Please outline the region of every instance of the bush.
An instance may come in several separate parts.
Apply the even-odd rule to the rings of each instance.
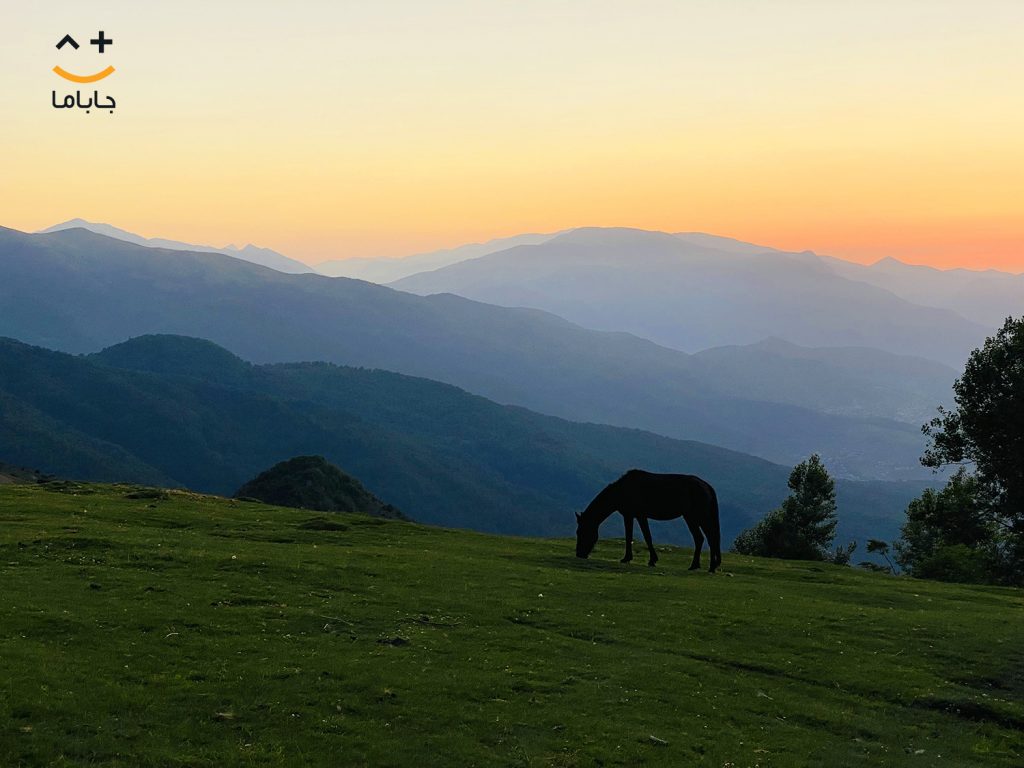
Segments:
[[[777,509],[770,512],[754,526],[741,532],[734,540],[733,551],[746,555],[766,557],[779,556],[773,553],[781,551],[785,537],[781,509]]]
[[[845,547],[840,546],[835,548],[827,559],[830,562],[837,565],[849,565],[853,554],[857,547],[857,542],[849,542]]]
[[[939,546],[917,563],[912,572],[916,577],[949,582],[974,583],[987,583],[990,578],[988,565],[975,549],[963,544]]]
[[[901,538],[895,545],[897,562],[914,577],[949,581],[978,582],[997,578],[1004,557],[998,544],[998,527],[989,511],[990,503],[979,479],[961,467],[941,490],[927,489],[909,504],[906,512],[907,518],[901,530]]]

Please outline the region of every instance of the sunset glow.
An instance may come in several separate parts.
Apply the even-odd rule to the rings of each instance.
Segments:
[[[1024,3],[989,0],[954,2],[692,2],[459,2],[429,3],[83,3],[7,4],[4,16],[13,29],[0,53],[0,132],[6,152],[0,183],[0,225],[31,231],[74,217],[105,222],[142,234],[215,245],[254,242],[310,263],[344,257],[401,255],[524,232],[552,231],[585,225],[709,232],[793,250],[809,249],[867,263],[889,255],[915,263],[1024,271],[1024,102],[1017,90],[1024,76]],[[55,112],[50,91],[70,85],[50,71],[97,72],[109,65],[116,71],[98,84],[117,97],[117,114]],[[106,53],[53,48],[64,33],[86,36],[102,28],[115,41]]]

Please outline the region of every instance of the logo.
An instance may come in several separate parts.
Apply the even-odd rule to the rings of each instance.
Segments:
[[[58,101],[58,90],[52,90],[52,106],[58,109],[73,108],[84,109],[88,115],[92,109],[106,109],[112,114],[117,104],[113,96],[104,96],[101,103],[99,89],[83,94],[80,89],[65,95]],[[80,74],[66,69],[58,64],[52,70],[56,75],[72,83],[87,84],[95,83],[105,79],[115,72],[115,68],[109,65],[95,73]],[[106,36],[104,30],[99,30],[97,37],[89,40],[89,46],[96,46],[96,53],[105,54],[107,48],[113,45],[114,41]],[[58,51],[68,48],[67,52],[76,51],[81,47],[71,34],[66,34],[54,45]]]

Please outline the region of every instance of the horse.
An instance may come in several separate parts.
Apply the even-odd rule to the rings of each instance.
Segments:
[[[623,516],[625,531],[625,555],[620,562],[627,563],[633,559],[632,544],[634,519],[639,523],[649,552],[649,566],[654,567],[658,559],[652,540],[648,520],[671,520],[682,516],[694,538],[694,554],[689,570],[699,569],[702,546],[706,537],[711,552],[710,572],[714,573],[721,563],[721,541],[718,502],[715,490],[709,483],[697,476],[680,474],[656,474],[633,468],[604,488],[590,503],[582,514],[577,513],[576,557],[587,558],[596,544],[600,524],[617,511]]]

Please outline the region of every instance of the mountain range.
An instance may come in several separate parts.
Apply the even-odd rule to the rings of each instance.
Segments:
[[[882,259],[869,267],[834,258],[826,261],[837,274],[886,289],[911,302],[950,309],[975,322],[993,328],[1001,326],[1007,316],[1017,316],[1024,312],[1024,275],[991,270],[982,271],[963,269],[940,270],[932,267],[908,264],[892,258]]]
[[[272,250],[248,244],[240,248],[233,245],[228,245],[222,248],[188,243],[161,238],[146,238],[108,224],[85,221],[79,217],[51,226],[39,232],[44,233],[80,228],[108,237],[143,246],[197,252],[220,253],[283,272],[297,274],[317,271],[303,263]]]
[[[492,240],[485,243],[468,244],[453,248],[395,258],[354,258],[326,261],[317,265],[317,271],[323,274],[336,277],[346,277],[380,283],[388,283],[424,271],[432,270],[520,245],[540,244],[554,237],[557,233],[543,234],[526,234]]]
[[[910,264],[888,257],[868,265],[806,251],[795,255],[806,261],[823,263],[834,275],[877,287],[917,305],[954,311],[969,321],[991,329],[1001,325],[1007,316],[1019,313],[1024,309],[1024,275],[993,270],[941,269]],[[217,248],[161,238],[146,238],[108,224],[90,222],[76,218],[40,231],[49,232],[72,228],[84,228],[97,233],[145,246],[184,250],[221,253],[289,273],[314,272],[331,276],[351,278],[386,284],[521,246],[541,245],[575,230],[546,233],[528,233],[424,253],[392,258],[355,258],[329,260],[312,267],[270,249],[249,245],[239,248],[233,245]],[[787,253],[771,247],[698,232],[681,232],[670,235],[690,247],[710,249],[720,253],[743,256]],[[738,338],[723,343],[737,343]]]
[[[495,307],[452,295],[422,297],[361,281],[308,274],[286,274],[222,255],[144,247],[75,228],[36,236],[0,228],[0,334],[65,352],[93,352],[132,336],[165,333],[204,337],[256,363],[316,360],[385,369],[447,382],[494,400],[569,419],[645,429],[671,437],[707,442],[791,465],[817,450],[840,476],[893,479],[926,477],[917,460],[924,444],[917,425],[895,417],[916,419],[913,408],[929,410],[947,389],[952,370],[864,350],[856,367],[830,353],[781,351],[765,345],[694,357],[627,334],[588,330],[541,311]],[[747,354],[753,357],[745,377],[728,372]],[[901,368],[916,369],[915,378],[896,375]]]
[[[736,240],[719,243],[715,239],[627,229],[582,228],[566,232],[538,245],[522,245],[394,281],[392,287],[421,294],[451,293],[492,304],[543,309],[589,328],[625,331],[680,350],[697,351],[716,346],[753,343],[772,335],[803,346],[858,346],[923,357],[958,367],[992,329],[949,310],[912,303],[886,289],[841,275],[826,261],[811,253],[753,252],[750,247],[736,248]]]
[[[441,383],[386,372],[316,363],[252,365],[207,341],[174,336],[139,337],[88,356],[74,356],[0,339],[0,440],[6,460],[70,478],[148,483],[229,495],[258,471],[290,456],[318,454],[357,477],[373,492],[422,522],[515,534],[570,534],[575,522],[572,514],[625,469],[640,465],[659,472],[682,468],[704,476],[718,488],[725,537],[730,538],[784,498],[789,468],[702,443],[674,440],[642,431],[571,422],[496,403]],[[922,483],[838,482],[843,537],[892,537],[908,500],[921,491]],[[667,526],[669,539],[685,541],[685,528]]]

